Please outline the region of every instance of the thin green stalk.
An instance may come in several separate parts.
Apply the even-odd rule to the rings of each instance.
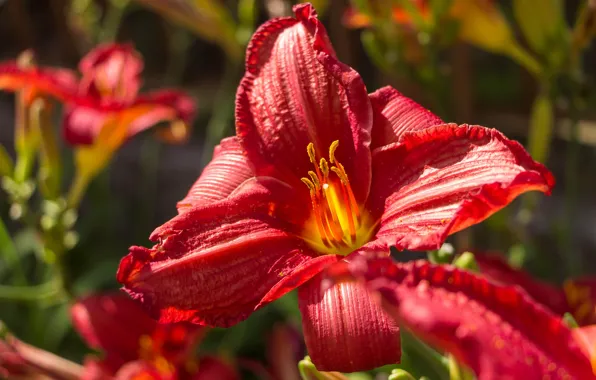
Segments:
[[[3,220],[0,218],[0,251],[6,262],[14,274],[15,280],[16,285],[27,285],[27,278],[23,269],[20,258],[18,252],[10,235]]]
[[[112,0],[109,5],[105,19],[98,37],[98,42],[111,42],[115,40],[121,23],[126,11],[129,1],[127,0]]]
[[[409,330],[402,326],[400,329],[400,333],[402,345],[402,351],[415,354],[421,360],[423,360],[427,367],[437,375],[437,379],[442,380],[450,380],[448,364],[447,361],[443,356],[420,340],[409,331]]]
[[[75,177],[74,181],[71,185],[67,198],[68,207],[73,209],[77,209],[88,186],[90,182],[90,176],[79,173]]]
[[[30,286],[12,286],[0,285],[0,299],[12,301],[35,302],[46,300],[58,296],[61,292],[61,287],[58,281],[52,280],[40,285]]]
[[[580,148],[579,139],[579,117],[580,111],[575,98],[571,102],[570,115],[571,119],[570,138],[567,145],[568,151],[566,155],[565,169],[565,216],[566,222],[562,231],[560,252],[564,252],[566,257],[567,271],[566,276],[575,277],[581,274],[583,266],[583,261],[580,252],[577,251],[572,235],[572,227],[574,224],[576,214],[579,185],[579,153]]]

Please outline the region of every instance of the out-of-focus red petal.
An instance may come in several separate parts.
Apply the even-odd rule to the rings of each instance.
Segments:
[[[200,358],[198,370],[195,374],[192,375],[192,380],[239,380],[241,377],[232,365],[215,356],[204,356]]]
[[[121,102],[132,102],[135,98],[141,85],[140,75],[143,69],[143,62],[141,58],[130,44],[118,44],[108,43],[96,47],[85,56],[79,63],[79,69],[82,74],[81,85],[81,92],[88,94],[92,94],[98,98],[105,98],[111,101],[116,99]]]
[[[195,101],[189,96],[181,91],[169,90],[161,90],[145,94],[139,95],[134,102],[134,105],[145,105],[147,104],[155,106],[154,110],[137,119],[130,127],[130,136],[138,133],[160,122],[176,120],[180,120],[191,126],[196,113],[196,108]]]
[[[481,221],[508,204],[521,193],[534,190],[550,193],[554,180],[552,174],[542,165],[532,160],[520,144],[508,139],[497,130],[476,126],[445,124],[402,135],[400,142],[376,150],[373,156],[373,169],[374,173],[369,206],[374,215],[382,214],[377,238],[400,249],[434,249],[439,247],[448,235]]]
[[[254,35],[247,49],[246,73],[239,87],[236,100],[236,131],[258,175],[270,175],[278,177],[291,184],[298,184],[306,189],[298,180],[314,168],[306,152],[307,145],[312,141],[318,157],[328,157],[331,143],[339,139],[339,146],[336,155],[347,171],[357,200],[366,200],[370,183],[370,132],[372,124],[372,112],[365,86],[357,72],[337,60],[324,28],[317,18],[316,13],[310,4],[301,4],[294,7],[295,18],[282,18],[271,20],[260,27]]]
[[[128,128],[127,134],[129,138],[161,122],[173,122],[179,120],[189,126],[194,117],[195,111],[194,101],[186,95],[180,92],[165,90],[146,95],[140,96],[132,103],[114,103],[102,105],[87,101],[86,103],[73,105],[66,108],[63,120],[63,136],[70,145],[88,145],[94,142],[109,116],[116,116],[136,107],[145,107],[149,106],[148,111],[135,118]],[[188,132],[184,130],[181,140],[188,137]],[[170,124],[172,128],[176,124]],[[79,103],[84,101],[79,99]]]
[[[197,204],[214,202],[226,198],[243,183],[248,179],[254,177],[254,173],[247,160],[244,150],[236,137],[224,138],[219,145],[215,147],[212,160],[204,169],[201,175],[193,185],[184,199],[178,202],[177,207],[180,213]]]
[[[163,322],[189,321],[193,323],[220,326],[229,326],[246,318],[258,307],[264,305],[264,298],[272,289],[276,289],[282,284],[299,285],[316,274],[308,270],[309,265],[318,266],[321,261],[330,262],[338,260],[335,255],[317,257],[296,234],[295,228],[288,221],[299,223],[306,217],[307,210],[300,208],[292,189],[281,182],[271,178],[257,178],[246,182],[226,199],[207,204],[199,204],[174,218],[154,231],[150,239],[159,243],[151,249],[133,246],[129,254],[121,261],[117,279],[132,296],[142,302],[153,315]],[[292,287],[281,285],[288,292]],[[285,294],[276,291],[277,297]]]
[[[64,69],[45,68],[33,67],[24,69],[19,67],[16,62],[6,62],[0,64],[0,90],[17,91],[25,88],[29,88],[44,94],[52,96],[63,101],[74,101],[78,96],[78,81],[76,76],[72,71]]]
[[[391,86],[386,86],[369,95],[373,110],[373,121],[371,150],[399,141],[401,137],[404,133],[422,130],[435,125],[443,124],[443,121],[437,116],[414,101],[400,93]]]
[[[361,274],[369,290],[380,295],[386,310],[397,320],[427,342],[442,350],[452,353],[456,358],[474,371],[480,380],[497,379],[542,379],[547,376],[554,379],[594,379],[589,359],[572,331],[556,316],[549,312],[517,287],[498,285],[479,275],[447,266],[433,265],[427,262],[394,263],[388,258],[370,260]],[[359,264],[358,272],[364,267]]]
[[[71,315],[74,327],[90,347],[103,350],[107,355],[121,359],[121,363],[138,359],[140,338],[144,335],[150,336],[157,328],[157,324],[138,303],[123,294],[114,294],[112,295],[94,295],[79,300],[71,309]]]
[[[382,310],[381,306],[376,303],[363,285],[355,282],[340,282],[328,288],[324,286],[325,274],[324,271],[299,287],[299,305],[302,316],[302,325],[308,352],[317,369],[324,371],[352,372],[372,369],[387,364],[399,363],[401,355],[399,328],[396,322]]]
[[[528,294],[538,302],[546,306],[554,313],[562,316],[566,312],[570,311],[564,292],[560,289],[547,283],[538,281],[524,271],[511,267],[500,254],[489,254],[475,253],[474,257],[483,275],[498,283],[505,285],[517,285],[524,289]]]

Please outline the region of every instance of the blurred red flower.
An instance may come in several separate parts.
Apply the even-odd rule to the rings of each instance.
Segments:
[[[478,126],[448,124],[389,86],[369,95],[358,73],[337,60],[325,30],[310,3],[294,7],[295,17],[274,19],[260,27],[249,44],[246,61],[246,74],[238,88],[236,107],[236,137],[224,139],[215,151],[213,159],[178,207],[179,215],[154,231],[150,239],[158,243],[152,248],[132,247],[119,266],[118,279],[132,296],[142,302],[155,318],[168,323],[184,321],[215,326],[230,326],[248,317],[253,311],[298,287],[306,344],[314,364],[321,370],[351,372],[400,361],[400,340],[397,326],[358,284],[347,283],[323,290],[321,270],[370,250],[389,252],[389,248],[426,250],[439,247],[448,235],[481,221],[525,191],[536,190],[549,193],[555,179],[541,164],[534,162],[520,145],[504,137],[499,131]]]
[[[95,295],[82,299],[72,307],[71,313],[74,326],[89,346],[103,352],[102,358],[93,357],[86,359],[83,379],[102,379],[113,376],[117,379],[183,379],[206,380],[215,379],[234,380],[239,378],[233,367],[219,358],[208,356],[196,358],[192,350],[205,332],[206,328],[185,323],[171,324],[159,324],[148,316],[138,303],[123,295]]]
[[[140,75],[143,68],[143,63],[137,52],[129,45],[108,44],[99,46],[87,54],[79,63],[80,79],[71,70],[40,67],[31,64],[23,65],[16,62],[7,62],[0,64],[0,89],[25,92],[30,100],[37,96],[52,96],[65,103],[66,109],[63,125],[63,133],[67,142],[74,145],[85,145],[92,144],[104,126],[110,123],[117,123],[119,118],[131,122],[119,124],[126,129],[122,135],[129,137],[160,122],[170,122],[170,127],[167,132],[160,131],[163,138],[171,142],[184,140],[188,135],[188,128],[194,116],[195,110],[194,101],[182,92],[173,90],[163,90],[145,94],[138,94],[141,84]]]
[[[390,258],[370,256],[366,258],[360,257],[334,274],[337,281],[358,279],[372,293],[378,296],[385,309],[395,320],[432,345],[453,355],[460,362],[475,372],[479,380],[500,379],[593,379],[595,374],[592,364],[596,358],[595,331],[592,327],[571,329],[558,317],[531,298],[520,287],[500,285],[483,276],[446,265],[436,265],[423,261],[407,263],[395,263]]]

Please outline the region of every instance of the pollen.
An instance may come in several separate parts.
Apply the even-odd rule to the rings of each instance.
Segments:
[[[307,145],[307,153],[314,169],[307,172],[308,176],[301,179],[308,188],[311,200],[312,213],[306,227],[304,236],[305,240],[319,252],[347,255],[367,242],[371,236],[374,225],[369,222],[369,218],[361,211],[362,207],[357,203],[345,167],[337,160],[336,153],[340,141],[336,140],[329,146],[329,159],[322,157],[318,160],[313,142]]]

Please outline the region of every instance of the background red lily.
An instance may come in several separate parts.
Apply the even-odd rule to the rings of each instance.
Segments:
[[[86,360],[84,379],[101,379],[112,376],[116,378],[128,379],[143,375],[151,379],[175,379],[179,378],[206,379],[234,379],[239,378],[232,366],[218,358],[209,356],[200,358],[194,356],[193,349],[205,332],[205,328],[184,323],[174,324],[159,324],[148,316],[138,303],[123,295],[97,295],[84,298],[72,307],[71,312],[74,326],[90,347],[103,351],[102,359],[91,357]]]
[[[345,283],[323,290],[321,271],[344,258],[349,261],[362,252],[373,250],[389,254],[389,247],[420,250],[438,248],[448,235],[485,219],[525,191],[536,190],[549,193],[555,180],[543,166],[533,161],[521,146],[495,130],[477,126],[444,124],[439,118],[388,86],[369,95],[358,73],[337,60],[329,39],[310,4],[295,6],[295,18],[273,19],[259,28],[247,49],[246,73],[238,89],[236,107],[236,137],[225,139],[215,152],[212,161],[178,207],[179,215],[155,230],[150,239],[158,243],[151,249],[133,246],[121,263],[117,279],[162,322],[187,322],[228,327],[246,318],[254,311],[297,287],[307,348],[318,369],[351,372],[400,361],[398,326],[369,296],[365,288],[355,283]],[[335,165],[334,175],[327,166]]]
[[[567,327],[561,319],[536,302],[518,287],[499,285],[482,276],[446,265],[436,265],[423,261],[407,263],[395,263],[390,259],[371,256],[354,261],[347,269],[348,276],[362,281],[371,292],[379,295],[384,307],[397,321],[434,346],[450,353],[475,372],[479,380],[494,379],[536,379],[541,378],[564,379],[591,379],[596,377],[592,367],[594,340],[592,331]],[[338,270],[335,277],[339,280],[346,281],[346,273]]]
[[[78,79],[76,73],[69,70],[31,66],[25,67],[14,62],[0,63],[0,89],[14,91],[27,90],[30,98],[34,96],[53,96],[67,105],[63,125],[63,133],[67,142],[74,145],[84,145],[92,143],[109,119],[122,117],[126,114],[135,114],[134,121],[129,125],[125,125],[129,137],[158,123],[163,121],[172,123],[169,132],[161,134],[169,141],[179,141],[187,138],[188,128],[195,114],[194,101],[183,92],[172,90],[163,90],[146,94],[138,94],[142,82],[139,77],[143,67],[143,63],[137,52],[129,45],[108,44],[99,46],[87,54],[80,62],[79,69],[82,76]]]

